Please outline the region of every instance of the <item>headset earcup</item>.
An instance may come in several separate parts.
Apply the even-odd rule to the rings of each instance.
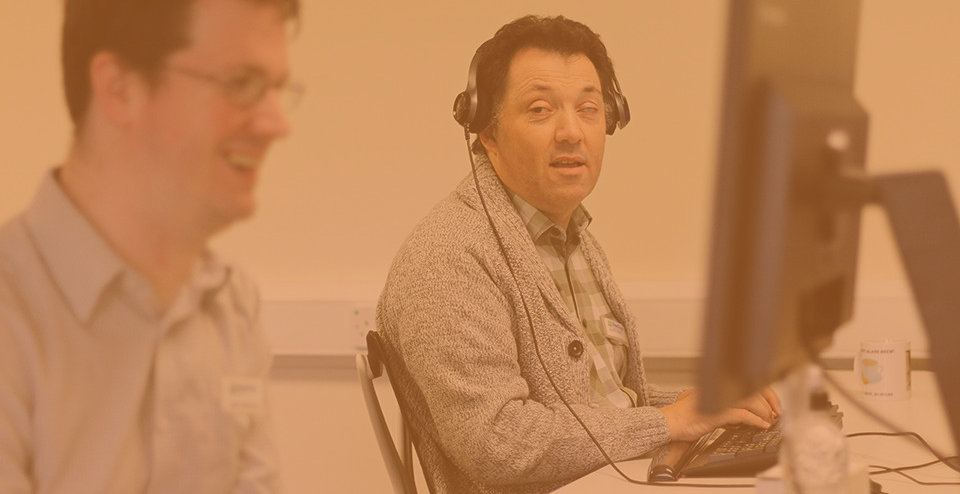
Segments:
[[[472,107],[470,94],[466,91],[464,91],[457,95],[453,107],[453,117],[457,123],[464,127],[469,127],[475,115],[476,109]]]
[[[622,93],[618,81],[614,75],[612,82],[613,84],[613,96],[616,113],[615,118],[607,122],[606,133],[609,135],[613,135],[617,128],[624,128],[629,122],[631,117],[630,112],[629,105],[625,97]]]
[[[617,128],[619,120],[619,112],[615,116],[606,122],[606,135],[613,135]]]
[[[625,96],[620,92],[619,97],[621,105],[619,108],[620,112],[619,119],[619,128],[622,129],[629,123],[631,118],[630,109],[628,102]]]

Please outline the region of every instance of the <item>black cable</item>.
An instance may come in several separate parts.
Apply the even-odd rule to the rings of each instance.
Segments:
[[[882,465],[867,465],[871,468],[878,469],[870,472],[869,475],[878,475],[890,473],[895,473],[904,477],[920,485],[960,485],[960,482],[934,482],[922,481],[903,472],[904,471],[921,469],[941,463],[955,471],[959,471],[956,465],[951,464],[951,460],[955,461],[958,457],[957,456],[943,457],[918,433],[910,431],[904,432],[865,432],[848,434],[847,437],[851,438],[867,436],[882,436],[886,437],[909,436],[914,438],[924,446],[936,459],[928,462],[919,464],[895,467],[891,467]]]
[[[881,470],[869,472],[870,475],[876,475],[890,473],[895,473],[904,477],[921,486],[956,486],[960,485],[960,482],[936,482],[922,481],[903,472],[904,468],[900,467],[887,467],[879,465],[868,465],[872,468],[878,468]],[[938,463],[938,460],[930,463],[927,466]]]
[[[864,432],[847,434],[847,438],[852,438],[871,435],[882,436],[911,436],[918,440],[932,454],[938,459],[924,464],[901,467],[889,467],[878,465],[869,465],[870,468],[880,468],[878,471],[869,472],[869,476],[889,473],[896,473],[920,485],[960,485],[960,482],[926,482],[915,478],[903,472],[903,470],[911,470],[942,463],[952,470],[960,472],[957,466],[953,463],[958,457],[945,455],[931,445],[917,433],[910,431],[905,431],[863,404],[858,400],[843,386],[827,373],[824,373],[825,378],[849,403],[853,403],[856,408],[883,426],[897,432]]]
[[[958,456],[943,456],[934,448],[918,433],[911,431],[903,431],[899,432],[867,432],[853,433],[846,435],[849,438],[868,436],[879,436],[888,437],[909,436],[914,438],[919,442],[933,455],[938,459],[928,463],[920,465],[908,467],[900,467],[896,469],[913,469],[931,465],[938,463],[942,463],[949,468],[960,473],[960,468],[951,462],[958,460]]]
[[[824,373],[825,378],[831,385],[836,390],[849,402],[854,404],[856,408],[885,428],[895,431],[891,433],[881,432],[871,433],[878,435],[911,435],[924,445],[937,459],[953,470],[960,472],[960,468],[952,462],[956,461],[957,456],[947,456],[924,440],[919,434],[905,431],[862,403],[857,399],[844,387],[828,373]],[[857,437],[852,434],[847,437]]]
[[[507,265],[509,271],[517,287],[520,298],[531,334],[536,356],[549,382],[563,404],[579,424],[597,448],[608,464],[622,477],[627,481],[634,484],[667,487],[737,488],[748,488],[755,487],[755,484],[697,484],[673,482],[666,483],[642,481],[631,478],[619,468],[560,391],[549,371],[542,357],[534,328],[533,321],[517,276],[507,255],[504,244],[485,202],[477,174],[476,165],[470,145],[470,133],[468,128],[464,126],[464,133],[473,177],[481,204]]]
[[[879,470],[868,473],[872,475],[877,474],[892,473],[896,472],[920,469],[923,468],[941,463],[939,460],[932,460],[925,463],[896,467],[889,467],[881,465],[867,465],[873,468],[881,469]]]

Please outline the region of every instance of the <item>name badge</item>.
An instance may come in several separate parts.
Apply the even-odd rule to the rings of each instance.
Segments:
[[[622,345],[629,346],[629,342],[625,327],[617,321],[611,318],[606,317],[602,317],[602,328],[605,337],[614,342]]]
[[[222,377],[221,400],[224,411],[234,414],[261,414],[264,410],[264,379],[240,377]]]

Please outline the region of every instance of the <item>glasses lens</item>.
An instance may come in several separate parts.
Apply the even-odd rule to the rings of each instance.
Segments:
[[[282,104],[286,110],[292,110],[297,106],[304,92],[304,88],[301,84],[293,82],[271,83],[263,74],[250,74],[225,80],[222,84],[232,102],[238,106],[245,108],[257,105],[271,88],[276,88],[282,99]]]
[[[251,106],[260,100],[266,91],[268,84],[264,77],[256,75],[247,75],[225,81],[224,87],[232,101],[237,105],[242,107]]]

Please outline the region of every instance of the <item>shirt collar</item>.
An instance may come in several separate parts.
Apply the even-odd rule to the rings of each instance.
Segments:
[[[105,287],[122,272],[124,263],[69,199],[57,181],[56,176],[57,171],[53,170],[45,176],[33,201],[26,211],[25,220],[39,252],[68,303],[81,321],[86,321]]]
[[[143,300],[148,292],[152,296],[142,276],[131,270],[65,193],[57,180],[57,170],[53,170],[45,176],[33,201],[25,212],[25,221],[37,248],[58,287],[79,320],[84,323],[88,321],[105,290],[116,281],[120,283],[120,289],[129,294],[133,289],[135,299]],[[226,284],[231,270],[208,251],[198,262],[194,269],[186,291],[196,293],[216,292]]]
[[[592,221],[592,217],[582,204],[575,209],[571,217],[569,228],[567,232],[542,212],[504,185],[504,189],[518,212],[522,221],[530,234],[532,239],[536,241],[547,232],[555,231],[564,241],[569,234],[571,238],[578,239]]]
[[[229,282],[232,272],[230,266],[218,259],[211,251],[206,251],[196,262],[186,285],[172,305],[163,317],[163,327],[169,327],[186,317],[191,313],[208,298],[217,294]]]

